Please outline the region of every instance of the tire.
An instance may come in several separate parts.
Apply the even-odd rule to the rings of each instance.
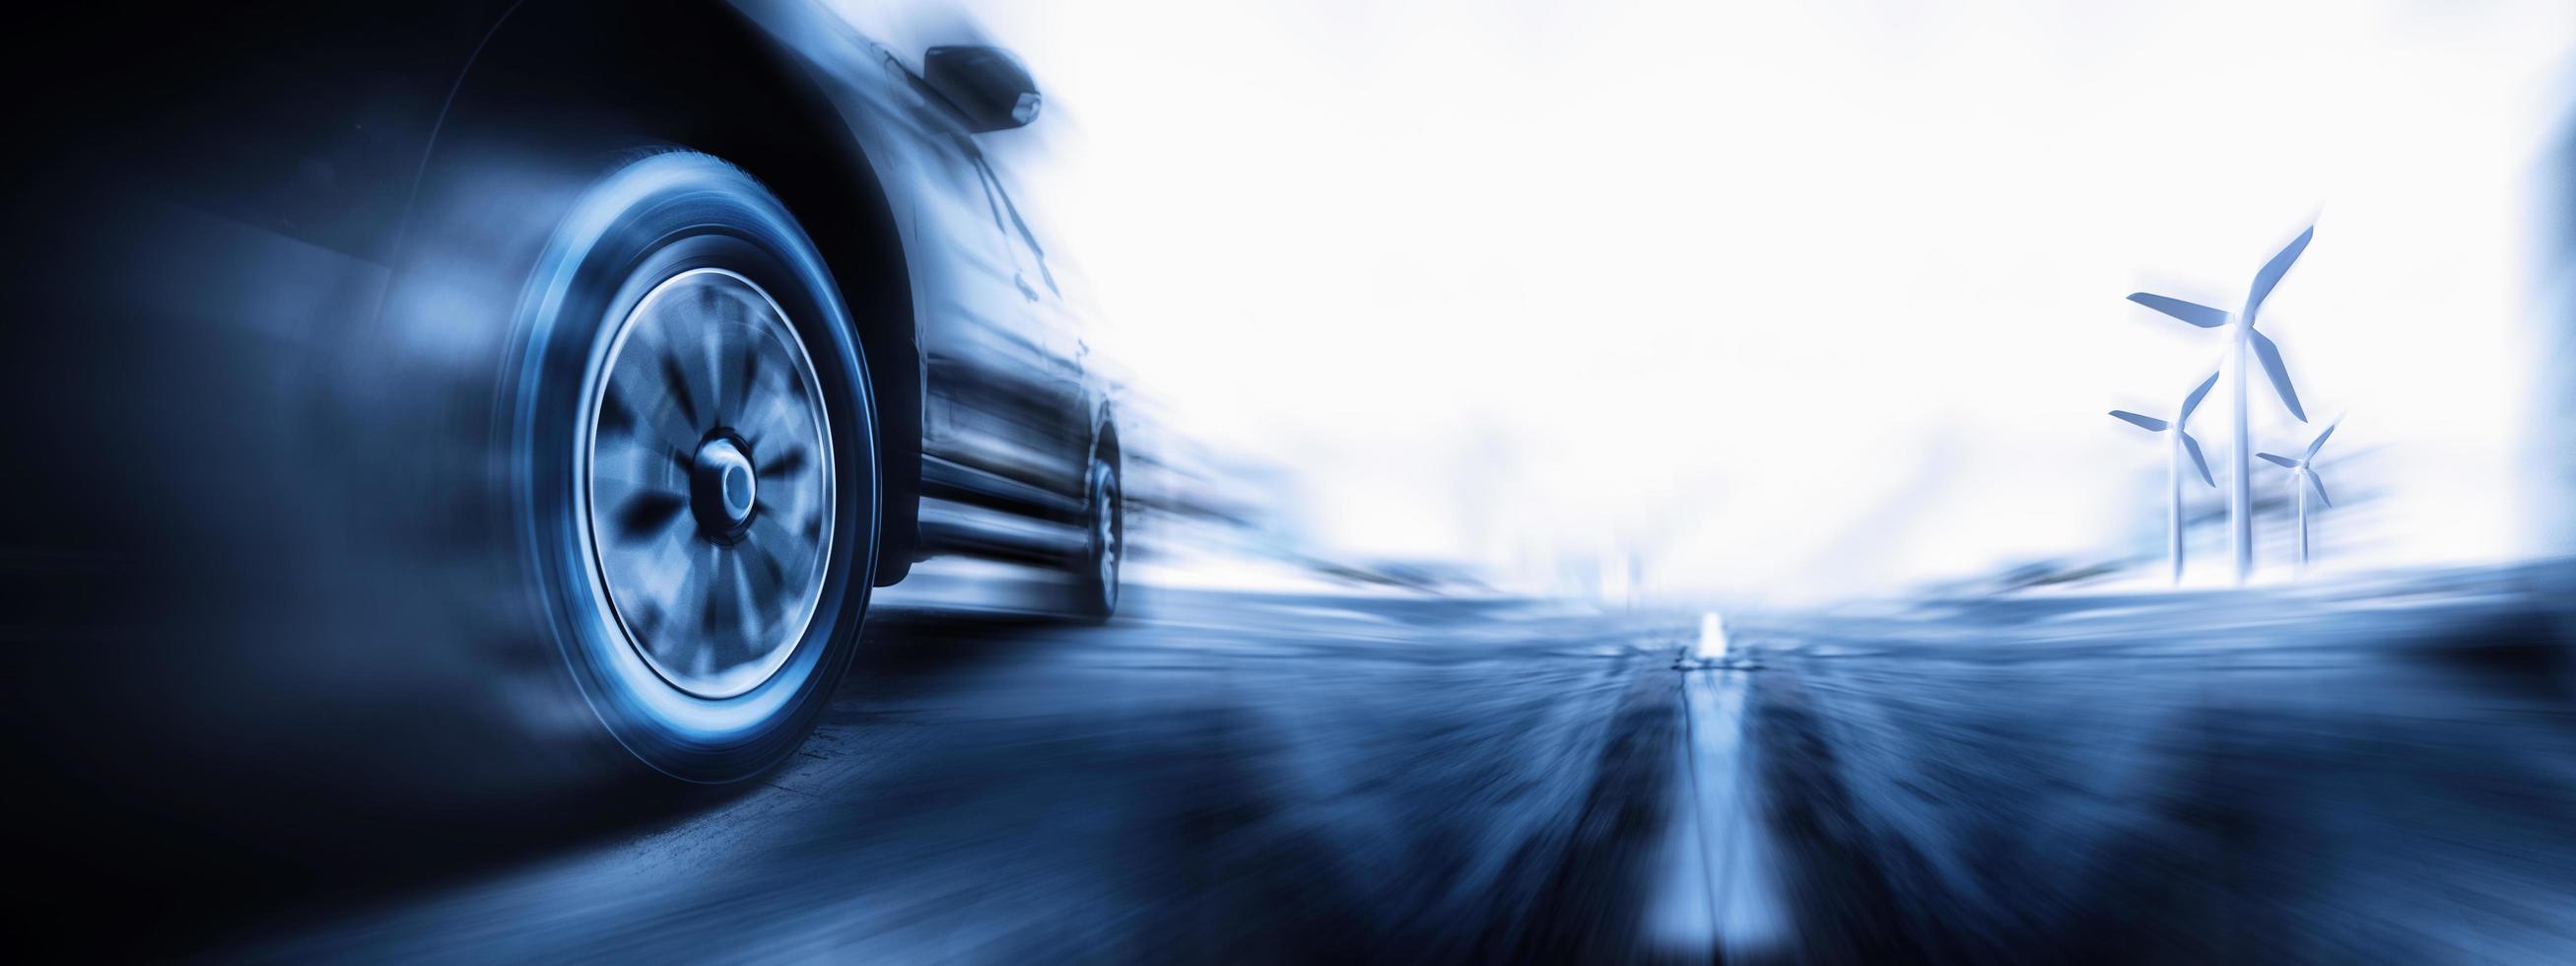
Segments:
[[[1123,491],[1119,465],[1112,454],[1094,454],[1086,474],[1086,552],[1078,567],[1076,586],[1080,595],[1075,603],[1077,616],[1096,622],[1105,621],[1114,615],[1120,599],[1120,570],[1125,556]]]
[[[569,206],[528,278],[514,330],[519,360],[505,400],[517,525],[550,635],[599,724],[637,760],[693,783],[734,781],[768,768],[802,743],[846,668],[874,579],[880,502],[875,408],[853,327],[820,253],[779,200],[748,175],[709,155],[676,151],[643,156],[600,177]]]

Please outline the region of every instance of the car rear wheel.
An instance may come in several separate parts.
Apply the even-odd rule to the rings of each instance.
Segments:
[[[1082,616],[1094,620],[1106,620],[1115,613],[1120,597],[1120,571],[1125,554],[1123,493],[1118,463],[1105,455],[1093,456],[1086,479],[1086,553],[1078,580],[1082,595],[1078,603]]]

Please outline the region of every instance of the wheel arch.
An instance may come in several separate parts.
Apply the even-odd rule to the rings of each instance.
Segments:
[[[1092,455],[1096,458],[1104,456],[1123,474],[1123,450],[1117,427],[1114,410],[1103,404],[1097,410],[1092,419],[1091,440]]]

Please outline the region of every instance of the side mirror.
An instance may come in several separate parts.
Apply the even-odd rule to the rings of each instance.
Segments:
[[[952,106],[963,117],[970,132],[981,133],[1026,126],[1036,118],[1043,102],[1029,73],[1012,54],[1002,48],[983,46],[941,46],[930,48],[924,55],[923,82]]]

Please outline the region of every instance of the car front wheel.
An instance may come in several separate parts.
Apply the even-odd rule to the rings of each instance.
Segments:
[[[823,258],[784,206],[752,177],[709,155],[675,151],[650,155],[612,170],[579,197],[546,247],[521,304],[526,349],[513,409],[522,537],[533,556],[555,639],[592,710],[620,744],[654,768],[690,781],[737,780],[783,758],[803,740],[847,663],[872,583],[878,514],[876,427],[863,359]]]

